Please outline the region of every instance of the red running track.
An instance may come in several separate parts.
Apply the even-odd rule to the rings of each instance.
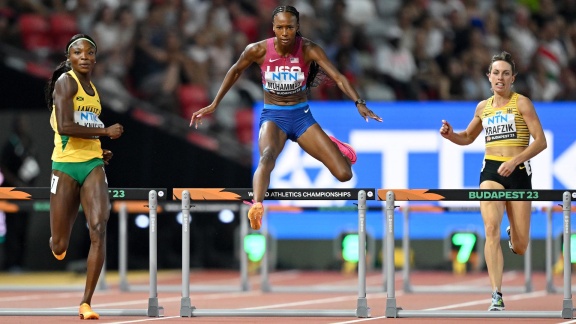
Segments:
[[[190,292],[191,304],[199,310],[210,309],[293,310],[356,310],[358,295],[357,291],[345,292],[314,292],[314,285],[344,286],[353,288],[358,284],[355,275],[344,275],[338,272],[317,272],[286,271],[271,273],[270,278],[271,286],[310,286],[310,292],[286,292],[280,293],[261,292],[259,285],[260,276],[250,276],[251,288],[248,292]],[[185,323],[299,323],[337,324],[352,323],[388,323],[395,321],[402,323],[462,323],[485,323],[487,319],[479,318],[406,318],[388,319],[384,317],[387,294],[383,292],[371,292],[366,295],[371,312],[371,318],[340,317],[180,317],[181,290],[169,291],[167,287],[178,288],[182,275],[177,271],[162,271],[158,277],[159,290],[158,295],[159,304],[164,308],[164,317],[130,316],[101,316],[98,323],[156,323],[160,324]],[[462,310],[485,311],[490,303],[490,293],[403,293],[401,278],[398,273],[395,281],[397,306],[407,310]],[[503,290],[507,311],[562,311],[563,293],[546,293],[545,274],[533,273],[533,291],[528,293],[506,292],[506,287],[523,286],[525,280],[522,272],[506,272],[504,279]],[[31,308],[77,310],[82,294],[80,290],[62,291],[39,290],[21,291],[0,291],[0,309]],[[119,291],[117,283],[109,279],[107,289],[96,291],[92,304],[94,310],[125,309],[147,310],[149,291],[135,292]],[[412,272],[411,279],[412,285],[458,285],[486,287],[488,280],[486,272],[458,276],[448,272]],[[240,283],[237,272],[221,271],[192,271],[190,281],[192,285],[221,285],[233,288]],[[0,316],[0,323],[77,323],[80,319],[76,316]],[[488,320],[492,323],[576,323],[576,320],[529,318],[497,318]],[[34,285],[34,281],[28,277],[3,273],[0,280],[0,288],[8,282],[13,283],[24,280],[24,285]],[[367,275],[367,286],[373,290],[384,286],[381,273],[374,272]],[[129,278],[132,287],[146,287],[148,280],[145,273],[135,276],[131,274]],[[555,284],[561,288],[563,276],[554,276]],[[83,276],[77,276],[76,281],[83,282]],[[38,274],[40,278],[46,275]]]

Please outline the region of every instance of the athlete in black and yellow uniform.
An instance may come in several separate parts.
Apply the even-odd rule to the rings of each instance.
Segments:
[[[494,94],[491,98],[482,101],[477,105],[473,119],[464,131],[456,133],[448,122],[443,119],[439,134],[458,145],[470,145],[484,130],[486,143],[485,156],[480,178],[480,189],[532,189],[531,180],[532,170],[529,160],[548,147],[538,115],[530,99],[512,91],[512,86],[517,72],[510,54],[505,51],[493,57],[487,73]],[[493,292],[489,310],[504,310],[501,288],[504,261],[500,243],[502,219],[505,209],[511,226],[507,230],[510,237],[510,249],[516,254],[525,254],[530,238],[531,201],[481,201],[480,206],[484,223],[486,239],[484,253]],[[530,136],[534,139],[530,143]]]
[[[82,205],[88,225],[91,244],[87,260],[87,277],[84,295],[80,304],[79,315],[81,319],[98,319],[99,315],[92,310],[90,304],[105,259],[106,227],[109,216],[109,205],[108,186],[103,166],[112,158],[112,152],[101,149],[99,137],[106,136],[112,139],[119,138],[123,132],[123,126],[118,123],[106,128],[99,118],[102,109],[98,94],[90,79],[96,60],[97,47],[94,41],[87,35],[79,34],[71,38],[66,47],[67,60],[59,65],[49,81],[46,91],[46,98],[51,114],[50,123],[55,133],[54,142],[50,205],[50,219],[51,235],[49,244],[53,254],[59,260],[64,259],[69,243],[72,228],[77,216],[80,204]]]

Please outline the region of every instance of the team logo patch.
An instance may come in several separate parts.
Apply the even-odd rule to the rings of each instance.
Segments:
[[[77,99],[75,100],[80,101],[84,101],[84,98],[80,96],[79,96],[75,98]]]

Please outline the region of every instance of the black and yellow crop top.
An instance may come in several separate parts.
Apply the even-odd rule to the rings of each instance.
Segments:
[[[523,118],[518,110],[517,102],[519,95],[518,93],[513,93],[511,98],[505,106],[498,108],[492,106],[494,96],[490,97],[487,101],[486,105],[482,113],[482,123],[484,130],[486,147],[507,146],[516,146],[525,147],[529,145],[530,134],[527,126]]]

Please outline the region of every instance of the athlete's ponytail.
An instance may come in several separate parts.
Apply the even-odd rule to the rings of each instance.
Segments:
[[[71,70],[69,61],[62,61],[57,67],[54,71],[51,78],[48,81],[47,85],[45,89],[45,99],[50,112],[53,108],[53,98],[52,94],[54,90],[56,80],[63,74]]]

